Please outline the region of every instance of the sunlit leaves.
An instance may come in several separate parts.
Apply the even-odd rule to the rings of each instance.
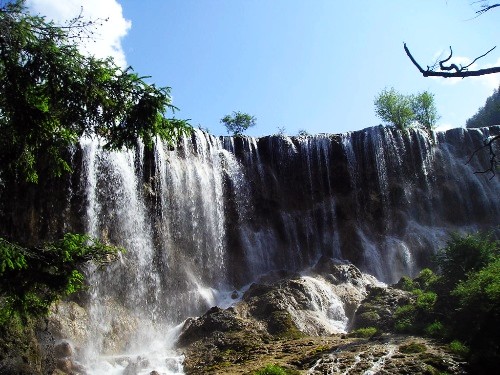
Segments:
[[[49,307],[55,300],[76,292],[84,287],[84,277],[80,270],[85,263],[91,261],[99,265],[104,264],[115,259],[117,254],[124,249],[109,245],[85,235],[67,233],[61,240],[47,243],[38,248],[25,248],[0,238],[0,325],[8,321],[13,313],[22,318],[44,315],[48,312]]]
[[[72,29],[56,26],[42,17],[28,15],[19,1],[0,7],[0,35],[0,129],[2,135],[0,142],[0,169],[7,169],[22,176],[29,181],[37,182],[41,165],[48,165],[53,174],[59,175],[71,168],[64,150],[76,143],[81,136],[98,137],[102,138],[107,149],[117,149],[135,146],[140,138],[150,148],[157,136],[174,143],[179,136],[190,132],[191,128],[186,121],[166,118],[167,111],[173,113],[176,109],[172,104],[169,88],[156,86],[145,81],[146,77],[140,77],[130,68],[122,70],[110,59],[99,59],[81,55],[71,36]]]
[[[235,136],[239,136],[243,134],[247,129],[255,125],[256,121],[255,117],[245,113],[239,111],[235,111],[232,115],[226,115],[219,121],[224,124],[228,132]]]
[[[434,95],[426,91],[415,95],[404,95],[398,92],[393,88],[388,89],[384,89],[381,93],[377,95],[374,101],[376,115],[385,122],[402,130],[406,129],[413,125],[418,125],[430,131],[434,128],[439,117],[437,111],[434,100]]]

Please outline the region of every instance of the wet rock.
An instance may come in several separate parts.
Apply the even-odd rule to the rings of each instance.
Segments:
[[[84,345],[90,338],[90,333],[88,329],[90,325],[90,319],[87,311],[75,302],[61,302],[63,301],[51,305],[50,314],[48,320],[48,329],[57,339],[69,339],[78,347]]]
[[[71,357],[74,353],[73,349],[69,342],[65,341],[63,341],[55,346],[54,349],[54,354],[56,358],[58,358]]]
[[[201,317],[197,318],[191,318],[187,319],[177,342],[178,347],[184,347],[195,341],[209,336],[216,332],[236,332],[244,330],[249,324],[236,314],[235,310],[231,308],[225,310],[218,307],[212,307],[208,312]]]

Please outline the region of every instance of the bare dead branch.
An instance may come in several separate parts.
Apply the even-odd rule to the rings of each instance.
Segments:
[[[500,5],[500,3],[499,3],[488,6],[483,6],[483,8],[477,11],[476,10],[476,14],[481,15],[490,10],[496,7],[499,7]]]
[[[427,67],[427,70],[424,70],[418,63],[412,55],[407,46],[404,42],[404,49],[407,55],[412,62],[417,68],[424,77],[428,77],[435,76],[433,77],[456,78],[463,78],[467,77],[480,76],[488,74],[500,73],[500,66],[496,67],[474,70],[466,70],[472,63],[464,67],[459,68],[456,64],[452,64],[448,66],[445,66],[444,63],[450,60],[452,56],[452,51],[450,46],[450,55],[447,59],[440,61],[440,71],[433,70],[434,66],[432,67]],[[492,51],[495,47],[494,47],[481,56],[477,57],[473,62],[477,61],[478,59],[483,57]],[[455,72],[451,72],[450,70],[455,70]]]
[[[495,171],[500,164],[497,158],[494,147],[494,142],[500,140],[500,135],[497,135],[489,139],[485,139],[482,146],[475,150],[472,154],[469,159],[466,163],[466,165],[469,164],[478,152],[486,148],[490,149],[489,150],[489,154],[490,158],[489,163],[489,168],[481,171],[476,171],[473,173],[477,174],[492,173],[491,179],[496,175]]]
[[[495,46],[488,51],[482,55],[476,58],[468,65],[463,68],[467,68],[469,67],[473,64],[479,59],[485,56],[496,48],[496,46]]]
[[[458,68],[459,67],[455,64],[450,64],[450,66],[445,66],[444,63],[449,61],[452,57],[453,53],[451,45],[450,47],[450,53],[449,57],[444,60],[441,60],[439,63],[440,69],[444,71],[449,71],[455,69],[456,72],[460,72],[464,70],[463,69],[462,67]]]

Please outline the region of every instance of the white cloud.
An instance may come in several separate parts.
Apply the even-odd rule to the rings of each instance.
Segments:
[[[85,20],[102,20],[109,19],[105,22],[101,22],[102,25],[96,27],[95,33],[92,38],[81,42],[79,47],[82,52],[100,58],[113,57],[116,63],[123,68],[127,66],[126,59],[121,43],[122,39],[127,33],[131,26],[131,22],[123,17],[122,8],[117,0],[28,0],[26,4],[33,13],[40,14],[58,23],[62,23],[79,15],[82,9],[82,15]]]

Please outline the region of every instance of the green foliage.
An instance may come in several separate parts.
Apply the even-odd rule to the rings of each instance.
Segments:
[[[436,123],[439,118],[435,104],[434,99],[434,94],[425,91],[412,97],[411,98],[411,104],[414,115],[414,120],[426,129],[431,130],[435,127]]]
[[[351,337],[364,338],[370,338],[377,334],[378,332],[377,328],[373,327],[367,327],[363,328],[360,328],[349,333],[350,338]]]
[[[433,271],[428,268],[425,268],[420,271],[419,275],[415,278],[414,282],[418,285],[418,288],[425,290],[431,290],[429,289],[433,287],[434,284],[438,282],[439,278]]]
[[[222,123],[226,126],[227,131],[235,136],[241,136],[249,127],[255,126],[256,122],[256,118],[248,114],[238,111],[233,113],[233,115],[227,115],[223,117],[220,121]]]
[[[460,301],[460,305],[462,309],[467,309],[474,310],[476,314],[488,313],[500,307],[500,256],[499,257],[477,272],[470,273],[467,279],[459,282],[452,294],[458,297]]]
[[[406,354],[421,353],[427,351],[427,348],[425,344],[417,342],[409,342],[411,343],[400,345],[399,347],[399,351]]]
[[[395,312],[395,327],[396,331],[401,332],[413,332],[415,329],[415,325],[417,313],[417,309],[415,305],[411,304],[409,304],[398,307]]]
[[[80,290],[84,285],[84,275],[78,270],[87,261],[93,261],[101,265],[113,259],[117,252],[123,249],[107,245],[96,239],[92,239],[88,236],[68,233],[61,240],[47,243],[38,248],[23,248],[0,237],[0,264],[7,266],[0,268],[0,326],[7,323],[14,317],[19,317],[23,320],[33,317],[46,315],[51,304],[58,299]]]
[[[384,89],[381,93],[377,95],[374,102],[376,115],[384,121],[402,130],[408,129],[411,125],[416,124],[428,130],[432,130],[439,118],[435,104],[434,95],[426,91],[415,95],[404,95],[398,92],[393,88],[388,89]]]
[[[23,254],[23,248],[16,244],[12,244],[0,237],[0,275],[10,270],[19,270],[27,268],[26,260]]]
[[[403,276],[398,283],[397,286],[402,290],[410,292],[417,288],[415,284],[411,278],[407,276]]]
[[[496,241],[490,240],[488,236],[485,237],[479,234],[470,234],[463,236],[456,234],[452,234],[451,238],[446,247],[436,254],[435,260],[441,270],[444,281],[448,286],[450,290],[454,288],[458,282],[466,279],[471,272],[476,272],[500,256],[500,241]]]
[[[441,272],[441,276],[436,276],[429,270],[423,270],[415,280],[400,281],[398,285],[412,291],[416,298],[414,302],[398,308],[395,313],[396,329],[403,332],[424,333],[436,338],[453,340],[449,348],[456,353],[467,357],[476,371],[488,373],[489,369],[493,369],[500,360],[500,348],[498,344],[500,329],[498,322],[500,318],[500,241],[493,240],[487,235],[475,234],[461,235],[453,234],[448,242],[446,247],[438,252],[435,258]]]
[[[253,372],[253,375],[292,375],[299,374],[299,372],[298,371],[290,370],[284,368],[280,366],[271,364],[269,364],[264,367],[260,369]]]
[[[378,117],[401,130],[408,128],[411,124],[414,118],[414,114],[412,108],[412,103],[410,98],[399,93],[393,88],[389,89],[384,89],[375,99],[375,112]]]
[[[461,356],[465,357],[466,356],[469,354],[469,348],[460,341],[458,340],[453,340],[449,345],[450,350],[454,353]]]
[[[445,328],[443,324],[439,321],[435,321],[427,326],[424,331],[427,335],[432,337],[439,338],[444,338],[446,334]]]
[[[437,299],[437,294],[433,292],[423,292],[418,295],[416,301],[416,307],[422,311],[432,312],[430,311],[432,311]]]
[[[486,101],[484,106],[480,108],[476,114],[466,121],[466,128],[472,128],[483,127],[500,124],[500,85]]]
[[[171,104],[170,89],[149,84],[129,68],[122,70],[110,59],[103,60],[82,55],[78,50],[72,28],[79,26],[59,27],[40,16],[30,16],[24,8],[22,1],[14,1],[0,7],[0,133],[0,171],[8,171],[14,175],[20,175],[28,181],[37,182],[41,165],[48,165],[55,176],[71,170],[66,150],[83,136],[100,137],[106,149],[118,149],[135,145],[139,138],[150,148],[156,136],[174,142],[180,134],[190,132],[190,127],[184,120],[168,119],[163,115],[168,111],[174,112],[176,108]]]

